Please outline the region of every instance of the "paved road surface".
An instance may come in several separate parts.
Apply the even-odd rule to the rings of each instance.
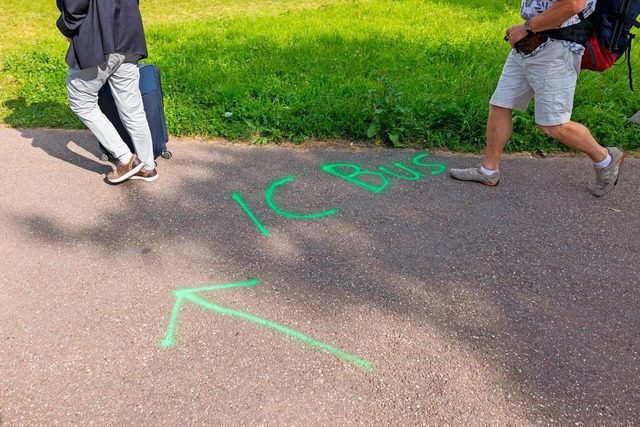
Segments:
[[[96,142],[88,132],[0,129],[0,254],[0,426],[96,425],[127,426],[442,426],[640,426],[640,158],[627,159],[619,187],[601,200],[588,193],[594,176],[584,157],[528,158],[522,155],[505,158],[502,183],[495,188],[451,180],[444,168],[476,164],[477,157],[345,146],[314,149],[251,146],[171,140],[172,160],[158,159],[160,179],[153,183],[129,182],[113,187],[103,181],[109,166],[96,160]],[[379,166],[407,179],[381,178]]]

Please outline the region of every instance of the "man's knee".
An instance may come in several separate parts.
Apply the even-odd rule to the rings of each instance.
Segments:
[[[512,113],[512,109],[511,109],[490,104],[489,115],[492,116],[508,116],[510,117]]]
[[[85,89],[77,87],[68,83],[67,87],[68,95],[68,103],[71,110],[80,118],[92,115],[99,108],[98,103],[98,98],[97,89],[95,93],[93,93]]]
[[[99,108],[97,101],[95,103],[91,102],[70,102],[69,105],[72,112],[76,114],[80,119],[90,119],[95,113]]]
[[[567,123],[564,124],[556,125],[552,126],[548,126],[537,124],[536,123],[536,127],[545,135],[555,139],[561,139],[565,132]]]
[[[134,109],[128,108],[120,110],[120,116],[121,120],[125,126],[129,129],[134,129],[139,127],[145,124],[147,119],[144,108],[141,104],[140,107]]]

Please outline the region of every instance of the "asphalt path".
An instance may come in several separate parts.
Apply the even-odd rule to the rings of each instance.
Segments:
[[[451,180],[447,168],[475,165],[479,157],[344,144],[316,144],[316,148],[248,145],[191,140],[171,140],[172,159],[158,159],[159,179],[152,183],[130,181],[113,187],[103,179],[111,166],[97,159],[97,143],[89,132],[0,128],[0,425],[5,426],[91,425],[134,426],[432,426],[640,426],[640,158],[627,157],[618,186],[604,198],[594,198],[589,191],[595,177],[587,159],[580,156],[546,157],[506,156],[502,165],[503,182],[494,188]]]

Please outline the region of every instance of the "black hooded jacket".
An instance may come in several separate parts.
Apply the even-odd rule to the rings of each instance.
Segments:
[[[56,24],[62,34],[72,39],[66,57],[66,61],[69,66],[84,69],[93,67],[106,62],[108,54],[115,53],[139,54],[143,59],[148,56],[143,26],[139,8],[139,0],[56,0],[57,6],[61,13]]]

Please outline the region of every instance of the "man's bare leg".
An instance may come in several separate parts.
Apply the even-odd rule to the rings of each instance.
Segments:
[[[512,119],[512,110],[505,108],[491,105],[490,108],[486,132],[486,148],[482,164],[486,169],[495,171],[499,169],[500,159],[505,147],[511,136],[513,124]]]
[[[544,134],[549,136],[574,149],[582,152],[589,156],[594,163],[598,163],[606,159],[608,153],[607,149],[601,146],[593,137],[589,130],[580,123],[570,121],[564,124],[555,126],[548,126],[536,125]]]

